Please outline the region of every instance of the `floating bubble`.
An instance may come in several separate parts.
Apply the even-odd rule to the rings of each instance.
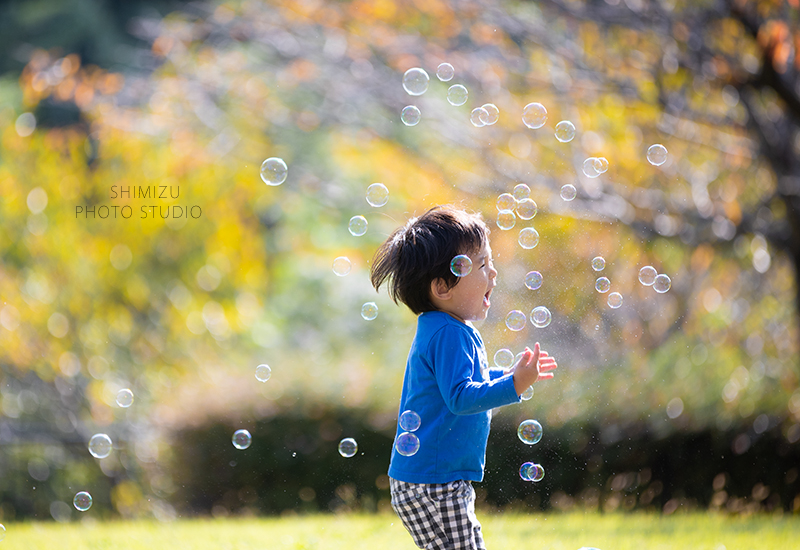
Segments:
[[[102,433],[98,433],[91,437],[88,445],[88,449],[91,455],[99,459],[106,458],[110,454],[113,445],[110,437],[106,434]]]
[[[332,265],[333,271],[336,275],[342,277],[347,275],[351,270],[352,265],[348,257],[343,256],[335,258]]]
[[[349,232],[354,236],[362,236],[367,232],[368,222],[364,216],[358,215],[352,217],[349,222],[348,227]]]
[[[239,450],[244,450],[250,447],[252,441],[252,437],[249,431],[245,429],[240,429],[235,431],[232,437],[232,443],[235,448]]]
[[[426,71],[421,68],[411,68],[406,71],[403,76],[402,83],[403,87],[408,94],[414,96],[418,96],[423,94],[427,91],[430,79]]]
[[[381,183],[374,183],[367,187],[366,196],[366,200],[370,206],[377,207],[384,206],[388,201],[389,192],[387,187]]]
[[[436,74],[438,79],[443,82],[447,82],[451,80],[454,76],[454,67],[449,63],[445,62],[440,64],[437,68]]]
[[[497,351],[494,356],[494,362],[497,367],[505,369],[510,368],[514,363],[514,354],[508,349],[504,348]]]
[[[598,257],[593,258],[591,262],[592,268],[595,271],[602,271],[605,267],[606,262],[604,258],[600,256],[596,256]]]
[[[528,128],[535,129],[541,128],[545,123],[547,119],[547,109],[540,103],[533,102],[526,105],[523,110],[522,118],[523,122]]]
[[[665,274],[660,274],[655,277],[653,285],[654,290],[659,293],[664,293],[670,290],[671,286],[671,280],[669,276]]]
[[[531,321],[535,327],[540,328],[544,328],[548,326],[551,322],[552,318],[551,313],[547,307],[543,306],[538,306],[532,310],[531,315]]]
[[[482,127],[486,125],[484,118],[488,117],[488,113],[481,107],[477,107],[471,111],[470,117],[470,121],[474,127]]]
[[[499,229],[504,230],[508,230],[512,229],[515,225],[516,221],[516,216],[513,211],[505,210],[498,213],[497,221],[497,225]]]
[[[79,511],[84,512],[91,508],[93,500],[90,494],[85,491],[81,491],[76,494],[73,500],[73,504],[75,508]]]
[[[531,481],[538,482],[542,480],[544,476],[544,468],[539,464],[534,464],[532,469],[530,473],[531,477]]]
[[[531,271],[526,274],[524,282],[526,287],[531,290],[538,290],[542,286],[543,282],[543,277],[541,273],[537,271]]]
[[[525,184],[520,183],[515,186],[513,190],[513,195],[516,200],[519,201],[523,200],[529,197],[531,191],[529,187]]]
[[[537,231],[533,228],[524,228],[519,232],[518,242],[521,247],[525,249],[530,249],[534,248],[538,245],[539,241],[539,235]]]
[[[524,313],[518,310],[512,310],[507,316],[505,321],[506,325],[510,330],[515,331],[519,331],[523,329],[526,323],[526,317]]]
[[[559,142],[565,143],[569,142],[573,140],[575,136],[575,127],[573,123],[569,121],[565,120],[558,123],[555,128],[555,136]]]
[[[135,397],[131,389],[126,388],[118,391],[116,398],[116,402],[119,407],[123,408],[127,408],[131,406]]]
[[[534,390],[533,386],[529,386],[526,390],[525,389],[521,395],[520,393],[520,398],[522,401],[526,401],[531,399],[532,398],[534,394]]]
[[[517,205],[517,201],[513,195],[509,193],[503,193],[498,196],[496,203],[497,211],[511,211],[515,209]]]
[[[421,112],[416,106],[410,105],[403,108],[401,112],[401,121],[407,126],[415,126],[420,122],[421,118]]]
[[[583,167],[583,172],[585,176],[591,178],[597,178],[600,174],[598,168],[597,157],[590,157],[584,160]]]
[[[472,261],[469,256],[465,255],[457,255],[451,260],[450,269],[453,274],[458,277],[463,277],[467,275],[471,272],[472,266]]]
[[[352,438],[344,438],[339,442],[338,447],[338,451],[341,456],[347,458],[351,458],[356,454],[358,450],[358,446],[356,440]]]
[[[657,273],[656,269],[651,266],[643,266],[639,271],[638,278],[641,284],[645,286],[651,286],[654,284]]]
[[[418,438],[415,434],[408,432],[404,432],[397,436],[395,444],[395,448],[400,455],[408,457],[417,453],[420,446],[420,442]]]
[[[575,187],[571,184],[565,184],[560,191],[560,195],[563,200],[568,202],[574,200],[576,196],[577,192]]]
[[[496,123],[499,119],[499,110],[495,104],[488,103],[481,106],[481,110],[482,108],[486,114],[485,118],[482,112],[481,114],[481,121],[486,125],[492,125]]]
[[[616,309],[622,306],[623,298],[621,294],[617,292],[613,292],[609,294],[607,301],[608,306],[613,309]]]
[[[517,432],[519,439],[524,443],[528,445],[534,445],[540,441],[543,433],[541,424],[535,420],[529,419],[520,423]]]
[[[449,87],[447,94],[447,99],[450,104],[454,106],[460,106],[465,104],[468,98],[468,92],[467,88],[459,84],[457,84]]]
[[[269,380],[271,376],[271,368],[266,364],[261,364],[256,367],[255,372],[255,376],[257,380],[263,383]]]
[[[605,293],[609,291],[611,284],[610,280],[606,277],[600,277],[596,279],[595,286],[596,291],[600,293]]]
[[[535,201],[529,198],[524,198],[519,200],[517,204],[516,211],[520,219],[525,220],[529,220],[533,218],[538,212],[538,207]]]
[[[2,524],[0,524],[0,541],[1,541],[5,538],[6,534],[6,529],[4,525]]]
[[[608,170],[609,166],[608,160],[604,157],[597,157],[595,161],[595,167],[600,174],[604,173]]]
[[[271,157],[262,162],[260,172],[261,178],[267,185],[274,186],[280,185],[287,179],[288,171],[288,167],[283,159],[275,157]]]
[[[659,166],[665,163],[667,159],[668,152],[665,146],[658,144],[654,144],[649,147],[647,151],[647,159],[649,163],[655,166]]]
[[[526,462],[521,465],[519,470],[519,474],[521,478],[525,481],[532,481],[532,475],[533,471],[534,463],[530,462]]]
[[[410,432],[414,432],[420,427],[421,423],[421,419],[418,413],[414,411],[410,410],[406,410],[400,415],[399,422],[400,427],[403,431]]]
[[[378,313],[378,307],[375,302],[367,302],[362,305],[361,314],[362,318],[369,321],[373,320],[377,317]]]

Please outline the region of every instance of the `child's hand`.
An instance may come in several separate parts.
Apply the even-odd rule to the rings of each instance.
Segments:
[[[540,344],[536,342],[533,351],[526,347],[521,358],[512,368],[515,390],[518,395],[522,394],[527,388],[540,379],[554,378],[554,374],[550,371],[554,370],[557,366],[555,359],[549,355],[546,351],[540,350]]]

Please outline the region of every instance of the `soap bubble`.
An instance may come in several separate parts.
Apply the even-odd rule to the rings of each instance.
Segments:
[[[418,438],[415,434],[408,432],[404,432],[397,436],[395,444],[395,448],[400,455],[408,457],[416,454],[420,446],[420,442]]]
[[[531,470],[530,474],[531,478],[530,480],[534,482],[538,482],[542,480],[544,476],[544,468],[539,464],[534,464]]]
[[[451,80],[454,76],[454,67],[449,63],[445,62],[440,64],[437,68],[436,74],[439,80],[443,82],[447,82]]]
[[[347,275],[351,270],[352,265],[348,257],[343,256],[335,258],[332,265],[333,271],[336,275],[342,277]]]
[[[537,231],[533,228],[524,228],[519,232],[518,242],[521,247],[525,249],[530,249],[534,248],[538,245],[539,241],[539,235]]]
[[[468,96],[468,90],[463,85],[457,84],[449,87],[447,94],[447,99],[450,104],[454,106],[460,106],[465,104],[467,100]]]
[[[85,491],[81,491],[76,494],[73,500],[73,504],[76,509],[82,512],[87,511],[92,505],[93,500],[90,494]]]
[[[517,203],[516,212],[520,219],[525,220],[529,220],[533,218],[538,212],[538,207],[535,201],[529,198],[523,198]]]
[[[421,112],[416,106],[410,105],[403,108],[401,112],[401,121],[407,126],[415,126],[420,122],[421,118]]]
[[[4,525],[2,524],[0,524],[0,541],[1,541],[5,538],[6,534],[6,529]]]
[[[660,274],[655,277],[653,287],[656,292],[660,293],[664,293],[668,291],[671,287],[671,280],[669,276],[665,274]]]
[[[288,167],[282,158],[272,157],[263,161],[260,171],[261,178],[267,185],[274,186],[282,184],[287,179],[288,171]]]
[[[547,119],[547,109],[540,103],[533,102],[526,105],[523,110],[522,121],[528,128],[535,129],[541,128],[545,123]]]
[[[271,368],[266,364],[261,364],[256,367],[255,371],[255,375],[256,379],[262,383],[268,381],[271,376]]]
[[[519,474],[521,478],[525,481],[532,481],[534,463],[530,462],[526,462],[521,465],[519,470]]]
[[[595,271],[602,271],[605,267],[605,263],[606,263],[604,258],[600,256],[596,256],[598,257],[593,258],[591,262],[592,268]]]
[[[348,227],[349,232],[354,236],[362,236],[367,232],[368,223],[365,217],[360,215],[352,217],[349,222]]]
[[[103,433],[98,433],[91,437],[88,445],[88,449],[91,455],[99,459],[106,458],[111,453],[112,447],[112,441],[109,436]]]
[[[520,423],[517,432],[519,439],[524,443],[528,445],[533,445],[539,442],[542,437],[542,426],[538,421],[530,419]]]
[[[560,195],[563,200],[568,202],[573,200],[576,196],[577,192],[575,187],[571,184],[565,184],[560,191]]]
[[[487,124],[483,120],[489,116],[486,110],[481,107],[477,107],[471,111],[470,117],[470,121],[474,127],[482,127]]]
[[[641,284],[645,286],[651,286],[654,284],[657,273],[656,269],[651,266],[643,266],[639,271],[638,278]]]
[[[529,197],[531,191],[528,185],[521,183],[515,186],[513,190],[513,196],[517,201],[521,201]]]
[[[410,432],[414,432],[420,427],[421,423],[421,419],[419,415],[414,411],[410,410],[406,410],[400,415],[399,422],[400,427],[403,431]]]
[[[538,306],[532,310],[531,315],[531,321],[535,327],[540,328],[544,328],[548,326],[551,322],[552,318],[551,313],[547,307],[543,306]]]
[[[481,121],[486,125],[492,125],[496,123],[499,119],[499,110],[495,104],[488,103],[481,106],[481,110],[482,108],[486,114],[485,116],[481,112]]]
[[[608,306],[614,309],[620,308],[623,302],[623,298],[621,294],[617,292],[613,292],[609,294],[607,301]]]
[[[357,453],[358,447],[356,440],[352,438],[344,438],[339,442],[338,447],[338,451],[341,456],[347,458],[351,458]]]
[[[423,94],[427,91],[429,82],[429,77],[426,71],[421,68],[411,68],[404,73],[402,81],[403,87],[408,94],[414,96],[418,96]]]
[[[471,272],[472,266],[472,260],[466,255],[461,254],[456,256],[451,260],[450,269],[453,274],[458,277],[463,277],[467,275]]]
[[[498,213],[497,221],[497,225],[499,229],[504,230],[508,230],[512,229],[515,225],[516,221],[516,216],[513,211],[505,210]]]
[[[515,209],[517,205],[517,201],[513,195],[509,193],[503,193],[498,196],[496,203],[497,211],[511,211]]]
[[[119,407],[123,408],[127,408],[131,406],[135,397],[133,393],[129,388],[125,388],[118,391],[116,398],[116,402]]]
[[[656,166],[660,166],[666,162],[668,153],[667,148],[660,144],[654,144],[649,147],[647,151],[647,159],[652,165]]]
[[[526,323],[526,317],[524,313],[518,310],[512,310],[507,316],[505,321],[506,325],[510,330],[515,331],[519,331],[523,329]]]
[[[606,277],[600,277],[596,279],[595,286],[596,291],[600,293],[605,293],[609,291],[611,285],[610,280]]]
[[[533,386],[530,386],[520,394],[520,398],[522,401],[526,401],[531,399],[532,398],[534,394],[534,390]]]
[[[494,356],[494,362],[497,367],[505,369],[510,368],[514,363],[514,354],[508,349],[504,348],[497,351]]]
[[[590,157],[584,160],[583,167],[583,171],[584,175],[590,178],[597,178],[600,174],[599,168],[601,165],[596,157]]]
[[[388,201],[389,190],[383,183],[374,183],[367,187],[366,195],[366,199],[370,206],[377,207],[384,206]]]
[[[569,121],[565,120],[558,123],[555,128],[555,136],[559,142],[565,143],[569,142],[573,140],[575,136],[575,128],[574,124]]]
[[[369,321],[373,320],[377,317],[378,313],[378,307],[375,302],[367,302],[362,305],[361,314],[362,318]]]
[[[250,447],[252,441],[252,437],[249,431],[245,429],[240,429],[235,431],[232,437],[232,443],[235,448],[239,450],[244,450]]]
[[[604,157],[597,157],[595,161],[595,167],[600,174],[604,173],[608,170],[609,166],[608,160]]]
[[[543,277],[541,273],[537,271],[531,271],[526,274],[524,282],[526,287],[531,290],[538,290],[542,286],[543,282]]]

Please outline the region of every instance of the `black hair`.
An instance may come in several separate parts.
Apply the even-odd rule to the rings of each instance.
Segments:
[[[479,214],[472,213],[450,206],[436,206],[417,218],[410,219],[406,225],[396,230],[376,251],[371,268],[371,281],[376,291],[386,281],[390,297],[396,302],[401,301],[416,314],[437,309],[431,301],[430,290],[431,282],[441,277],[449,289],[457,284],[459,279],[450,269],[451,260],[457,255],[473,253],[482,249],[488,242],[489,229]]]

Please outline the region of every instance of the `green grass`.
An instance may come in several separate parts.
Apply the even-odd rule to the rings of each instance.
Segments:
[[[416,548],[396,517],[388,514],[339,516],[323,515],[257,519],[182,520],[166,523],[151,521],[118,521],[62,524],[52,523],[32,523],[6,524],[7,533],[0,550],[72,549],[127,550],[195,549],[234,550],[412,550]],[[577,513],[521,515],[516,513],[500,514],[480,514],[488,550],[534,549],[539,550],[577,550],[585,545],[607,550],[651,550],[666,549],[723,550],[756,549],[760,550],[796,548],[800,537],[800,517],[759,515],[744,518],[698,513],[664,516],[641,514],[620,514],[606,515]]]

